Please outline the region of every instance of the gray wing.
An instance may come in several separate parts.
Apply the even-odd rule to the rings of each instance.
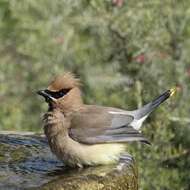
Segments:
[[[69,130],[69,134],[71,138],[78,142],[86,144],[110,143],[115,143],[133,141],[141,141],[149,144],[148,140],[143,137],[141,133],[137,130],[130,126],[130,124],[133,120],[133,116],[125,114],[121,114],[117,113],[117,114],[110,113],[110,111],[119,112],[121,112],[121,110],[113,108],[102,107],[98,106],[88,106],[85,110],[78,112],[73,113],[71,121],[71,127]]]

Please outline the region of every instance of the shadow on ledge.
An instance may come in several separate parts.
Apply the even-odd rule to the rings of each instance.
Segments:
[[[121,162],[117,165],[90,167],[83,169],[71,169],[64,167],[64,164],[55,158],[50,151],[45,138],[41,136],[28,133],[13,134],[6,132],[6,135],[4,132],[0,134],[0,189],[19,190],[25,189],[30,190],[100,190],[138,190],[137,179],[137,170],[133,161]]]

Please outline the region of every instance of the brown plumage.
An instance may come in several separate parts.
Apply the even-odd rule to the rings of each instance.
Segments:
[[[150,103],[140,109],[133,111],[128,111],[116,108],[84,104],[81,97],[80,86],[80,81],[74,77],[74,75],[70,73],[66,73],[55,78],[50,84],[46,90],[39,91],[38,93],[44,97],[49,105],[49,110],[44,116],[44,131],[51,149],[56,156],[66,164],[73,167],[76,166],[81,167],[85,165],[91,165],[108,164],[117,162],[122,154],[125,154],[126,148],[126,142],[131,141],[137,141],[148,142],[139,131],[142,123],[151,111],[170,96],[174,91],[173,89],[167,91]]]

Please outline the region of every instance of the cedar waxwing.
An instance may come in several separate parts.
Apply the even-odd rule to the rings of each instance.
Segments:
[[[49,106],[48,112],[44,116],[44,130],[46,137],[47,135],[48,142],[52,152],[67,165],[74,167],[76,166],[81,167],[88,165],[97,165],[110,164],[119,161],[122,156],[126,154],[126,142],[131,141],[141,141],[147,143],[149,142],[142,136],[140,129],[143,122],[152,111],[164,101],[175,93],[175,89],[168,90],[152,101],[141,108],[133,111],[127,111],[122,109],[92,105],[87,105],[83,103],[80,90],[80,81],[74,77],[72,73],[66,73],[66,74],[56,77],[50,84],[47,89],[38,91],[38,94],[44,97]]]

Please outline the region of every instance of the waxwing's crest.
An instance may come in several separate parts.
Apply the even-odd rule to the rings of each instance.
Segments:
[[[70,72],[66,72],[68,73],[65,73],[54,78],[54,79],[50,84],[48,87],[48,90],[54,91],[58,91],[62,89],[71,89],[75,87],[79,87],[80,85],[80,80],[77,78],[76,78],[74,74]]]

